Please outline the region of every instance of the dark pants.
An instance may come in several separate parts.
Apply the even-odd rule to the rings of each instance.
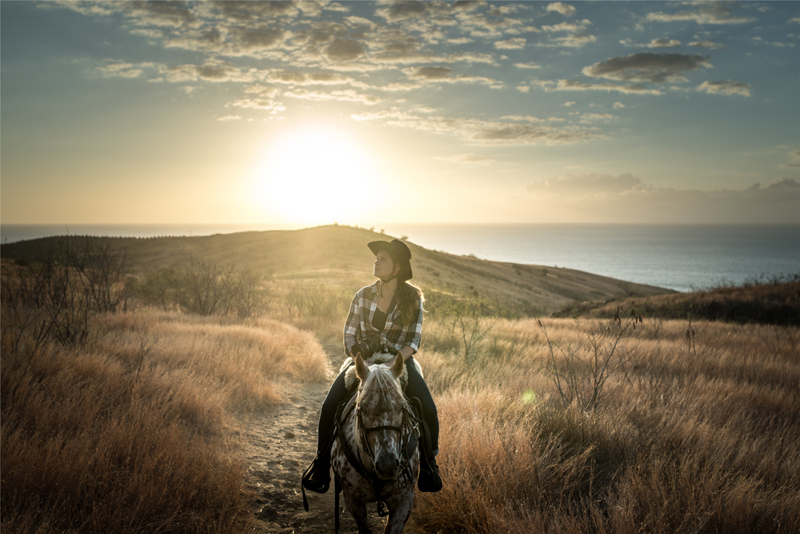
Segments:
[[[425,420],[430,431],[433,450],[438,450],[438,440],[439,428],[437,410],[429,390],[423,378],[412,363],[413,357],[409,357],[405,363],[408,374],[408,384],[405,392],[407,397],[418,397],[423,407]],[[322,406],[319,424],[318,451],[322,448],[323,441],[333,432],[337,407],[343,402],[347,391],[345,385],[345,370],[340,373],[333,383]]]

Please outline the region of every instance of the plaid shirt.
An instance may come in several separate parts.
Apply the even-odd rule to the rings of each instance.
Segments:
[[[399,351],[407,344],[415,353],[419,350],[423,318],[423,304],[421,298],[419,302],[419,308],[410,324],[405,326],[400,323],[400,311],[397,306],[388,314],[384,330],[379,333],[372,325],[372,319],[377,307],[379,298],[377,283],[363,287],[354,296],[344,328],[344,346],[346,353],[350,356],[350,350],[357,342],[368,338],[379,339],[381,346],[390,349],[394,352]]]

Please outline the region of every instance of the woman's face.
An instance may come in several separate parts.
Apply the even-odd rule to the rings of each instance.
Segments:
[[[393,276],[395,269],[395,265],[390,255],[384,251],[379,251],[376,257],[373,268],[373,275],[381,279],[387,279]]]

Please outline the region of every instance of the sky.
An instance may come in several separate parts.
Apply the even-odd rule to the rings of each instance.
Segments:
[[[800,223],[800,2],[309,2],[0,2],[0,223],[5,224],[353,224],[371,226],[383,223]]]

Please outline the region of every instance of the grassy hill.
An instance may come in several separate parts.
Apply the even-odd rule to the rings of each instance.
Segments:
[[[793,277],[750,283],[741,286],[716,288],[712,290],[626,298],[609,302],[591,301],[577,304],[561,310],[554,315],[560,317],[612,317],[618,307],[643,315],[648,318],[706,320],[739,323],[769,324],[783,326],[800,326],[800,274]]]
[[[123,238],[95,238],[126,252],[133,273],[177,267],[191,258],[223,265],[237,265],[265,275],[275,281],[311,281],[353,290],[372,282],[371,266],[374,258],[365,244],[371,241],[392,239],[393,237],[360,228],[334,225],[291,231],[246,232],[192,237]],[[659,295],[672,292],[666,289],[623,281],[570,269],[491,261],[430,250],[409,242],[414,272],[414,283],[421,286],[432,303],[438,298],[468,298],[478,295],[499,308],[518,315],[545,315],[585,301],[604,301],[635,296]],[[0,249],[3,258],[32,259],[53,245],[60,238],[52,237],[3,245]]]

